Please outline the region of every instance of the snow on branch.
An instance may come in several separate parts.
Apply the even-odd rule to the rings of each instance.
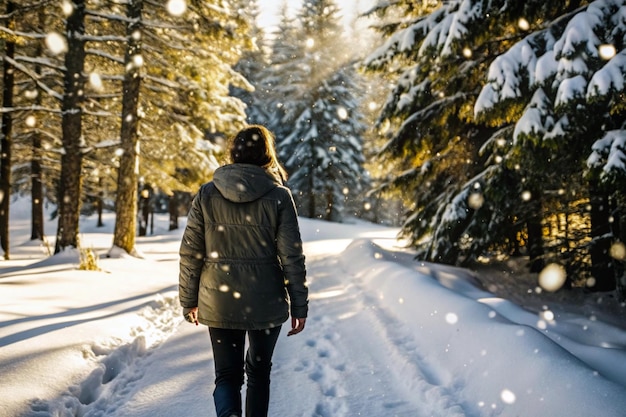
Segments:
[[[62,102],[63,96],[61,94],[49,87],[39,79],[39,75],[34,72],[30,70],[25,66],[7,56],[3,58],[17,69],[29,77],[44,91],[52,97]]]
[[[458,0],[445,2],[440,8],[425,16],[418,19],[406,28],[393,34],[387,41],[364,60],[366,66],[372,68],[380,68],[390,63],[396,55],[401,54],[409,55],[416,51],[418,56],[423,57],[434,52],[442,57],[450,56],[454,53],[453,47],[455,42],[461,40],[468,32],[468,27],[475,21],[483,18],[483,4],[474,0]]]
[[[614,130],[606,132],[604,136],[593,144],[591,154],[587,160],[587,166],[592,169],[602,168],[602,176],[621,174],[622,176],[626,175],[626,130]]]
[[[563,105],[565,105],[570,102],[584,97],[587,86],[587,80],[581,75],[576,75],[574,77],[562,80],[559,85],[556,96],[555,103],[556,107]]]
[[[617,54],[611,59],[599,70],[594,74],[587,88],[587,100],[591,99],[597,96],[603,96],[607,95],[612,91],[620,91],[624,90],[625,84],[624,79],[626,72],[626,50],[622,50],[619,54]]]
[[[568,23],[563,26],[563,17],[551,22],[542,30],[531,34],[517,43],[505,53],[494,60],[489,69],[487,82],[481,91],[474,107],[475,116],[483,113],[508,100],[515,99],[523,99],[529,89],[533,91],[544,87],[553,98],[555,107],[565,105],[573,100],[588,99],[607,94],[613,90],[622,90],[624,86],[624,76],[626,72],[626,58],[624,50],[620,51],[613,57],[605,58],[601,52],[602,46],[617,47],[623,44],[623,35],[626,31],[626,5],[623,0],[597,0],[565,17]],[[610,60],[594,74],[593,68],[597,67],[602,58]]]
[[[37,112],[56,113],[60,114],[61,113],[59,109],[52,108],[41,106],[21,106],[19,107],[0,107],[0,113],[24,112]]]
[[[467,0],[462,0],[456,12],[451,12],[451,20],[440,23],[444,26],[446,37],[440,36],[437,46],[437,50],[440,50],[441,56],[448,56],[454,53],[452,47],[455,41],[462,39],[468,32],[468,27],[474,21],[482,18],[483,11],[482,2]],[[450,5],[448,10],[452,10],[453,5]]]
[[[38,65],[42,67],[50,68],[59,71],[63,71],[64,67],[49,59],[43,56],[34,57],[30,56],[19,55],[14,57],[15,61]]]
[[[382,67],[391,62],[398,52],[402,53],[406,53],[415,49],[416,43],[433,31],[440,21],[445,18],[445,9],[441,8],[426,16],[420,18],[414,23],[410,25],[406,28],[395,33],[382,45],[369,55],[364,61],[365,65],[369,67],[378,68]]]
[[[107,59],[113,62],[117,63],[121,65],[124,65],[124,58],[113,55],[98,49],[86,49],[85,52],[87,55],[96,56]]]
[[[122,22],[127,24],[136,21],[136,19],[131,19],[123,15],[106,13],[102,13],[97,11],[87,9],[89,10],[85,10],[85,15],[88,16],[98,18],[93,20],[98,20],[106,22],[111,21],[115,21]]]
[[[520,98],[525,90],[535,83],[536,70],[539,59],[533,46],[536,37],[541,37],[543,32],[532,35],[515,44],[512,48],[502,55],[498,56],[489,67],[487,84],[482,89],[477,99],[473,112],[478,115],[494,107],[499,103],[511,99]],[[542,62],[542,80],[548,74],[553,73],[553,68],[546,65],[551,62],[544,58]],[[526,79],[527,84],[523,85]]]
[[[11,36],[37,40],[38,39],[43,39],[48,35],[39,33],[31,32],[24,32],[12,30],[11,29],[4,26],[0,25],[0,32],[3,32]]]
[[[550,109],[552,105],[544,90],[540,88],[534,94],[532,99],[522,117],[516,123],[513,135],[514,142],[518,141],[521,135],[528,136],[542,136],[553,127],[554,123]]]
[[[602,25],[602,16],[598,12],[597,3],[602,3],[605,1],[601,0],[591,4],[586,11],[576,14],[568,23],[560,39],[555,43],[554,48],[555,54],[557,59],[567,58],[571,59],[576,56],[580,56],[581,52],[593,57],[598,57],[597,47],[601,42],[593,31]],[[581,51],[581,47],[585,50]]]
[[[175,89],[180,87],[180,84],[162,77],[157,77],[147,74],[143,76],[145,79],[168,88],[169,89]]]
[[[75,38],[81,41],[90,42],[97,42],[101,43],[112,42],[127,43],[129,38],[125,36],[109,35],[77,35]]]

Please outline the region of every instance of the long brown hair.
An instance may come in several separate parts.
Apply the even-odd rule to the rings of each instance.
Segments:
[[[275,145],[275,139],[273,134],[265,127],[261,125],[250,125],[237,133],[230,142],[230,155],[233,163],[244,163],[256,165],[264,168],[273,174],[278,176],[284,183],[287,179],[287,173],[278,160]]]

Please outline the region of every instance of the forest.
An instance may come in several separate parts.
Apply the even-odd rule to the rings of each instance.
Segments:
[[[524,256],[532,273],[556,266],[564,271],[567,286],[583,287],[591,291],[615,291],[623,301],[626,295],[626,0],[567,1],[421,0],[375,1],[349,25],[342,23],[341,3],[331,0],[283,1],[277,26],[269,30],[259,24],[259,2],[238,0],[0,0],[0,53],[2,63],[0,190],[0,245],[7,260],[10,256],[10,201],[22,194],[32,199],[32,239],[43,239],[44,205],[53,205],[58,223],[54,254],[80,245],[79,217],[82,213],[112,210],[117,214],[112,246],[134,254],[136,236],[147,234],[150,210],[169,210],[173,229],[178,215],[184,215],[188,198],[226,161],[223,148],[228,138],[245,124],[263,124],[273,132],[301,216],[339,222],[357,218],[401,227],[401,234],[419,260],[462,266]]]

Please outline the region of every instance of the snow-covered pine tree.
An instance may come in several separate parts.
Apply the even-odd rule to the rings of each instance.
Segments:
[[[499,37],[511,30],[511,17],[504,18],[499,10],[503,2],[490,2],[492,9],[488,9],[486,2],[466,0],[446,2],[432,1],[415,3],[411,1],[381,2],[370,13],[382,17],[379,29],[386,41],[364,61],[366,68],[394,79],[377,124],[389,139],[380,152],[380,163],[389,168],[388,182],[381,187],[401,194],[409,211],[401,233],[417,248],[421,259],[454,264],[463,262],[498,239],[499,229],[488,229],[489,224],[474,214],[480,209],[485,212],[490,206],[476,203],[483,201],[484,185],[489,182],[491,171],[483,168],[486,161],[480,155],[481,144],[494,133],[494,129],[474,123],[471,112],[476,93],[487,65],[494,55],[505,48]],[[476,232],[469,235],[470,227]]]
[[[488,77],[475,106],[477,116],[492,123],[502,122],[494,114],[505,114],[515,108],[515,117],[507,121],[514,124],[509,146],[498,149],[510,165],[518,165],[531,193],[540,195],[544,202],[543,223],[551,225],[550,216],[565,217],[567,222],[553,235],[565,243],[554,245],[552,259],[564,264],[591,288],[604,291],[615,288],[614,267],[618,260],[611,257],[611,245],[623,241],[615,227],[623,215],[626,166],[623,149],[623,130],[626,125],[624,76],[626,72],[624,44],[626,29],[623,18],[626,13],[626,6],[622,0],[600,0],[569,3],[558,19],[530,20],[530,32],[492,63]],[[585,160],[589,169],[585,173]]]
[[[562,30],[568,19],[583,8],[580,1],[542,2],[538,1],[520,2],[460,0],[447,2],[423,2],[417,5],[411,1],[383,2],[373,12],[396,18],[382,23],[381,28],[388,41],[365,61],[369,68],[396,75],[397,81],[382,112],[379,125],[388,130],[389,140],[381,155],[399,174],[390,180],[389,187],[407,192],[407,200],[414,204],[402,231],[418,249],[422,258],[449,263],[463,263],[486,253],[496,252],[507,255],[517,252],[521,245],[540,267],[551,244],[559,254],[560,236],[543,237],[548,223],[554,232],[559,226],[553,220],[567,217],[568,211],[558,211],[564,196],[573,191],[572,204],[579,186],[571,181],[573,170],[578,165],[567,155],[581,148],[572,147],[559,153],[545,144],[536,149],[528,148],[523,159],[512,150],[516,122],[531,99],[536,117],[550,120],[550,110],[541,96],[534,96],[526,82],[535,76],[522,69],[529,59],[531,47],[518,49],[515,56],[522,58],[518,63],[503,57],[499,66],[518,76],[518,82],[505,85],[498,91],[505,93],[513,91],[518,99],[507,97],[503,107],[494,108],[479,118],[475,117],[474,106],[485,80],[504,78],[495,71],[487,77],[491,62],[533,31],[548,27],[549,31]],[[565,194],[559,192],[566,177],[570,180],[570,186]]]
[[[283,128],[289,125],[289,130],[279,143],[279,152],[290,175],[289,184],[293,191],[301,214],[313,218],[317,217],[337,221],[343,218],[346,200],[358,194],[366,178],[363,162],[362,135],[364,129],[357,96],[350,65],[345,65],[348,56],[343,48],[342,34],[337,7],[332,1],[304,1],[297,18],[302,30],[302,36],[295,39],[305,51],[299,66],[299,88],[283,106],[285,115],[281,121]]]
[[[303,215],[313,218],[317,217],[339,222],[345,215],[346,203],[356,197],[367,182],[367,175],[363,167],[364,161],[362,139],[364,128],[359,110],[359,104],[354,95],[354,74],[350,74],[352,67],[348,66],[330,75],[327,80],[322,80],[317,87],[313,86],[306,96],[309,100],[303,101],[303,110],[297,119],[292,133],[281,143],[280,150],[287,169],[291,174],[289,184],[294,192]]]
[[[278,145],[292,132],[294,120],[289,109],[294,108],[306,89],[309,76],[308,65],[305,60],[306,40],[303,36],[303,32],[294,18],[290,16],[287,5],[287,0],[281,5],[280,20],[275,31],[271,34],[270,47],[270,62],[261,75],[259,85],[255,94],[267,94],[267,98],[265,111],[267,115],[267,127],[275,134]]]
[[[247,123],[252,124],[259,124],[267,126],[269,118],[268,110],[268,98],[269,90],[264,84],[263,79],[263,75],[269,63],[266,41],[267,36],[263,28],[258,25],[259,8],[256,0],[254,1],[239,0],[239,4],[236,6],[238,11],[243,14],[243,18],[247,21],[249,30],[248,36],[253,40],[254,44],[252,49],[244,53],[233,69],[238,72],[251,84],[251,87],[245,88],[231,88],[231,94],[235,97],[239,98],[246,106]]]

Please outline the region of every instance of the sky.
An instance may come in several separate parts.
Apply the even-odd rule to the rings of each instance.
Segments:
[[[259,0],[259,23],[261,26],[270,28],[276,26],[280,20],[278,16],[284,0]],[[375,3],[375,0],[341,0],[335,2],[341,10],[342,22],[346,26],[350,25],[354,18],[360,13],[364,12]],[[299,6],[300,2],[289,1],[290,9],[294,14]]]
[[[310,313],[304,333],[288,338],[284,327],[274,357],[270,415],[286,417],[391,417],[490,417],[495,416],[622,417],[626,408],[626,329],[616,325],[598,309],[599,298],[572,307],[556,297],[535,312],[481,289],[471,271],[417,262],[395,237],[398,230],[361,222],[339,224],[300,218],[310,291]],[[11,207],[12,260],[0,262],[0,417],[106,417],[215,416],[212,402],[213,362],[207,329],[184,322],[177,299],[178,249],[186,218],[182,218],[180,230],[169,231],[166,215],[156,215],[154,235],[137,238],[141,259],[118,255],[107,258],[112,240],[113,214],[105,213],[105,227],[97,229],[95,217],[81,217],[81,243],[99,254],[99,271],[79,271],[79,254],[69,251],[49,258],[48,250],[54,246],[55,221],[47,222],[48,245],[30,241],[29,201],[15,200]]]

